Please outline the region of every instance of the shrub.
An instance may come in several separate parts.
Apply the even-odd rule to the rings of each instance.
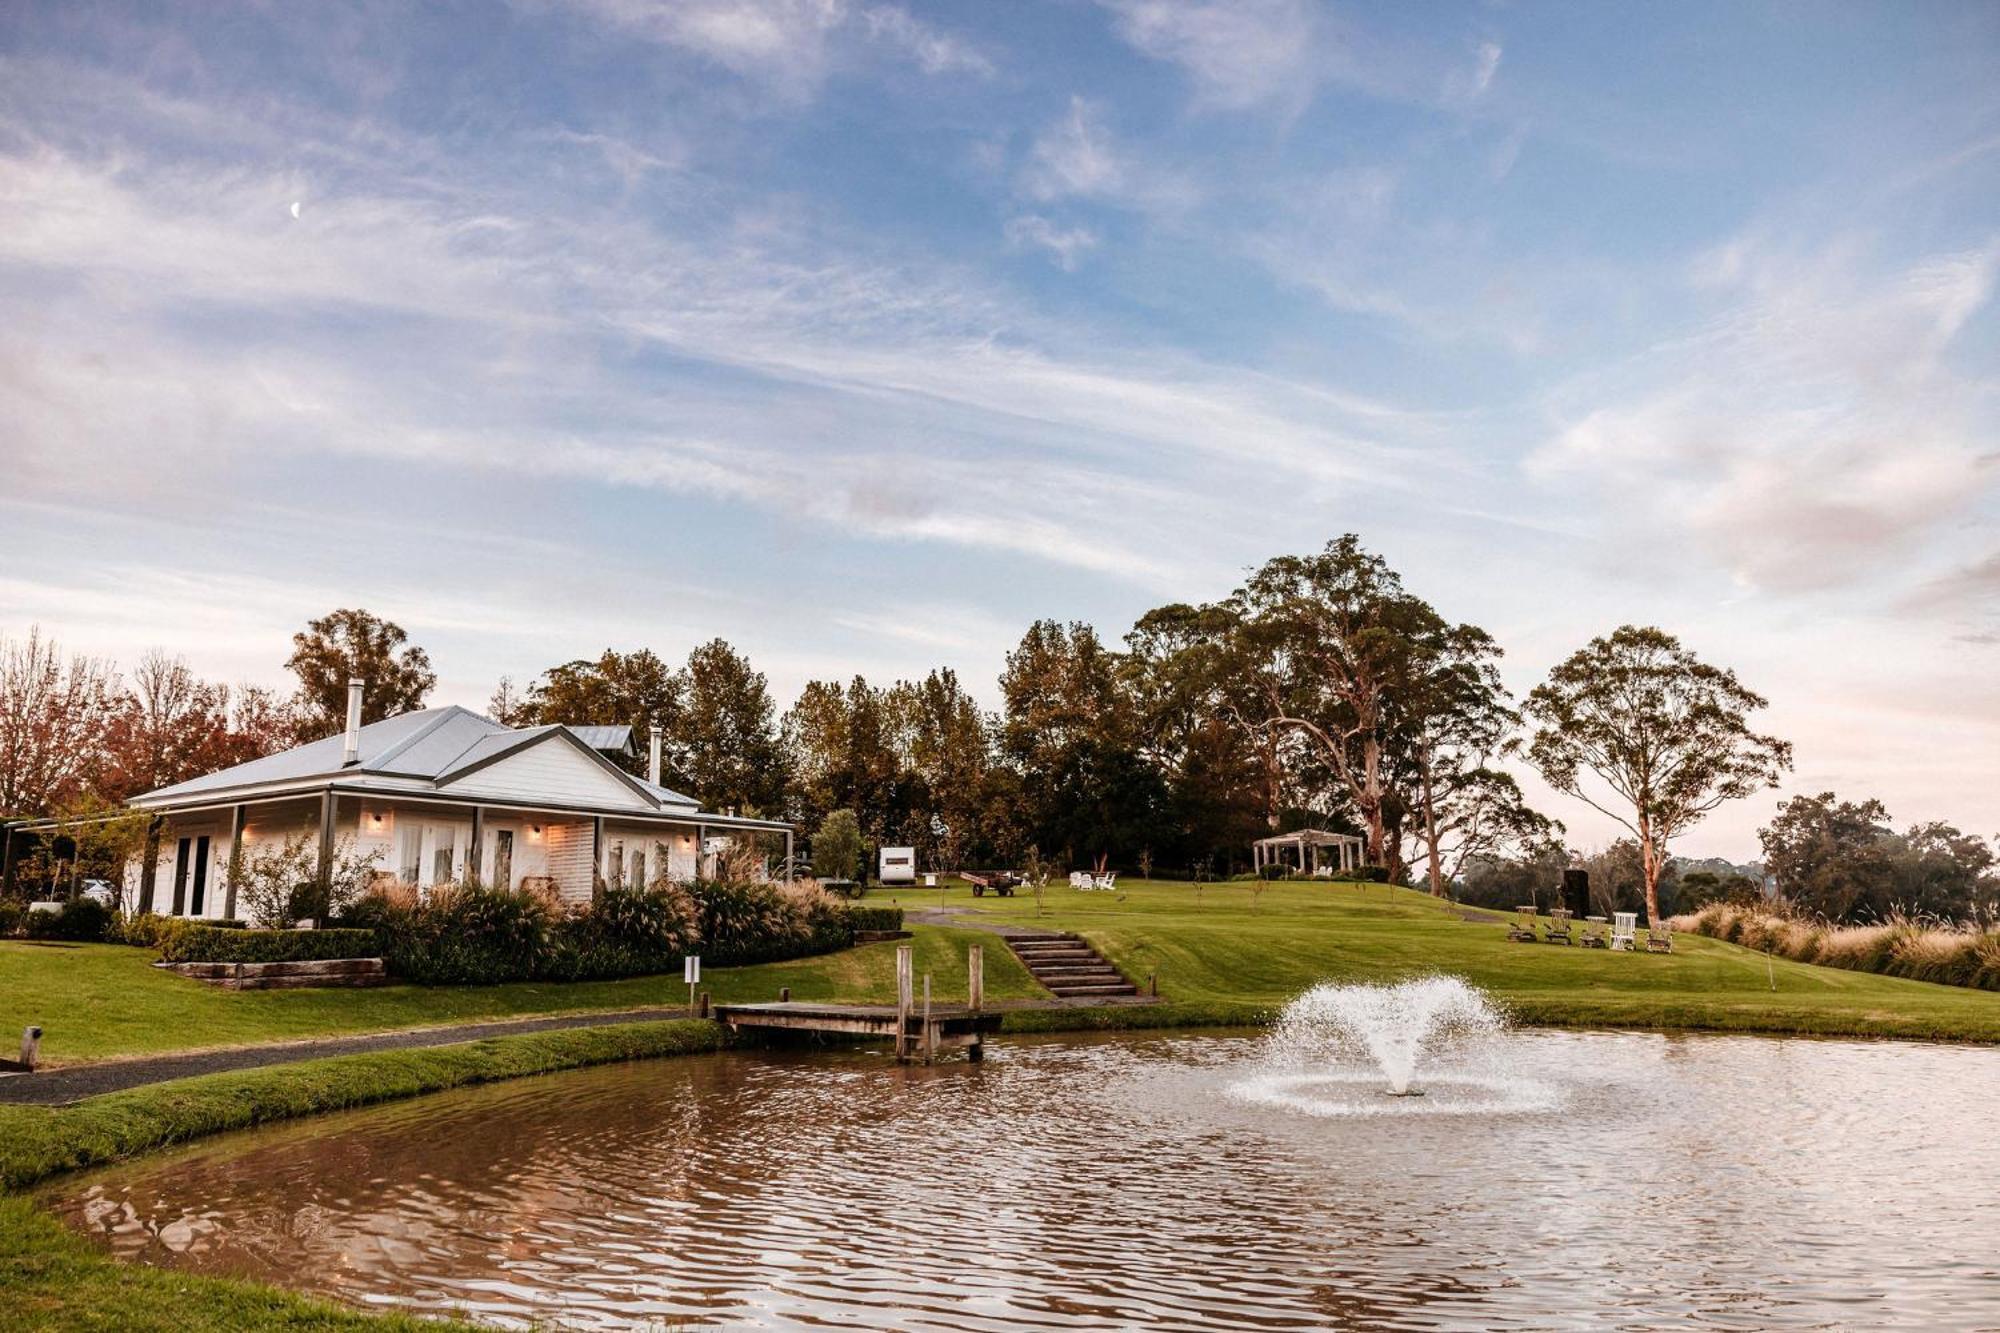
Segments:
[[[89,897],[66,900],[57,912],[28,912],[24,921],[28,938],[91,942],[102,941],[115,920],[112,909]]]
[[[698,940],[697,908],[688,893],[678,885],[663,879],[647,890],[609,888],[589,909],[558,922],[545,974],[555,979],[592,979],[654,974],[672,971]]]
[[[808,932],[804,919],[775,885],[750,881],[696,880],[688,886],[698,911],[698,936],[704,962],[716,966],[740,965],[803,956]]]
[[[466,884],[437,887],[424,903],[379,893],[365,895],[341,918],[346,925],[374,930],[387,968],[397,976],[421,984],[488,984],[531,979],[543,973],[551,957],[555,919],[548,903],[533,893]]]
[[[0,899],[0,938],[11,937],[21,930],[24,910],[18,903]]]
[[[2000,990],[2000,928],[1963,929],[1927,924],[1899,916],[1881,924],[1828,927],[1782,911],[1724,901],[1674,919],[1673,927],[1808,963],[1979,989]]]
[[[867,931],[895,932],[903,928],[903,909],[896,907],[849,905],[846,909],[848,924],[852,933]]]
[[[181,921],[177,928],[166,932],[159,947],[164,960],[171,963],[224,962],[259,963],[307,961],[377,956],[379,939],[374,931],[351,929],[295,930],[245,930]]]
[[[1364,865],[1337,874],[1334,878],[1353,882],[1384,883],[1390,882],[1390,874],[1386,867],[1378,865]]]
[[[1292,868],[1282,864],[1269,864],[1262,867],[1254,877],[1266,880],[1274,880],[1288,878],[1293,874]]]

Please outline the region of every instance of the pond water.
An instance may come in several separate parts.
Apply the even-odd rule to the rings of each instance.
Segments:
[[[1909,1044],[1532,1032],[1508,1034],[1468,1062],[1418,1071],[1420,1097],[1392,1098],[1361,1068],[1276,1068],[1258,1036],[1038,1040],[995,1044],[986,1063],[903,1069],[878,1053],[748,1052],[609,1067],[499,1085],[238,1135],[64,1182],[47,1202],[121,1258],[199,1272],[255,1276],[357,1302],[545,1327],[1088,1328],[2000,1328],[2000,1174],[1993,1165],[2000,1051]]]

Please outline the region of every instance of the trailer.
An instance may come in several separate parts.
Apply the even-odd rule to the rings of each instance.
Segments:
[[[878,881],[884,884],[912,884],[916,883],[915,851],[913,847],[885,847],[880,848]]]

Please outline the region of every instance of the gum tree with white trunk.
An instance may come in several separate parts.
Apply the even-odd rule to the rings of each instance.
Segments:
[[[1742,685],[1731,671],[1704,663],[1663,629],[1628,626],[1595,640],[1556,666],[1526,700],[1524,712],[1536,728],[1527,748],[1528,758],[1553,788],[1585,802],[1631,830],[1640,847],[1648,923],[1659,921],[1658,886],[1671,841],[1722,804],[1773,786],[1791,765],[1791,744],[1750,730],[1749,715],[1767,706],[1767,700]]]

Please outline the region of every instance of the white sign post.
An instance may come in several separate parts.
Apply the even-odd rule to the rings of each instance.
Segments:
[[[684,958],[684,979],[689,988],[690,996],[689,1007],[691,1015],[696,1011],[696,987],[700,980],[701,959],[696,955],[689,955]]]

